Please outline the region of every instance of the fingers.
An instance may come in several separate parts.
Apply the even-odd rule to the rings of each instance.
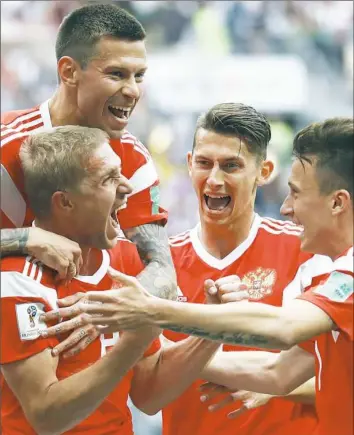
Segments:
[[[136,278],[130,276],[116,270],[109,266],[108,270],[108,274],[112,279],[114,281],[119,283],[124,286],[130,286],[135,284]]]
[[[96,325],[96,329],[98,330],[100,334],[108,334],[116,332],[119,332],[119,330],[117,327],[117,325],[109,325],[111,326],[105,325]]]
[[[231,403],[233,403],[233,397],[230,395],[229,395],[219,402],[208,406],[208,410],[211,412],[217,411],[218,410],[230,404]]]
[[[210,295],[216,295],[218,291],[216,286],[213,280],[209,279],[207,279],[204,283],[204,289],[205,293],[206,293]]]
[[[216,286],[219,288],[224,285],[229,284],[239,284],[241,283],[241,279],[236,275],[228,275],[230,276],[223,277],[215,281]]]
[[[83,298],[86,294],[82,292],[79,292],[77,293],[64,298],[58,299],[57,303],[58,303],[59,306],[64,307],[73,305]]]
[[[57,345],[52,351],[53,356],[58,355],[66,351],[63,355],[64,359],[65,358],[78,354],[79,352],[83,350],[97,338],[101,333],[92,325],[86,325],[81,328],[79,328],[72,333],[69,337]]]
[[[45,313],[40,316],[40,320],[46,322],[58,322],[63,318],[71,318],[77,316],[85,311],[81,308],[86,306],[80,302],[72,306],[61,308],[47,312]]]
[[[200,400],[203,402],[205,402],[221,394],[225,394],[225,393],[229,392],[228,388],[220,385],[215,385],[215,384],[209,388],[208,392],[202,395],[201,394]],[[201,388],[200,388],[201,391],[206,390]]]
[[[44,338],[51,336],[55,336],[55,335],[64,333],[88,324],[90,321],[90,316],[84,313],[72,319],[58,324],[40,332],[41,336]]]
[[[245,404],[238,409],[229,413],[227,416],[227,418],[232,419],[234,419],[245,413],[245,412],[249,410],[249,408]]]

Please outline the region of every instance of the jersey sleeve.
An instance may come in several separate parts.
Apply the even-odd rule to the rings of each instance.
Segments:
[[[157,338],[153,340],[153,341],[150,345],[148,349],[144,352],[144,357],[147,357],[152,355],[159,351],[161,347],[161,342],[159,338]]]
[[[121,157],[122,163],[122,172],[124,176],[128,178],[133,188],[133,192],[129,196],[126,208],[120,211],[118,215],[119,221],[122,229],[143,225],[149,223],[158,222],[166,225],[168,214],[160,205],[160,188],[158,175],[150,153],[142,143],[129,133],[125,133],[121,139],[119,145],[113,140],[111,140],[112,149]]]
[[[1,135],[1,228],[19,228],[23,226],[25,222],[31,222],[34,216],[29,216],[30,211],[27,205],[26,196],[24,192],[24,183],[23,174],[19,158],[19,152],[21,145],[27,134],[14,132],[10,129],[2,128]],[[7,130],[11,130],[9,134]]]
[[[299,299],[307,300],[322,309],[328,315],[341,331],[343,331],[353,342],[353,270],[352,257],[342,257],[339,261],[334,263],[334,271],[330,273],[328,277],[318,285],[312,288],[300,296]]]
[[[9,363],[25,359],[49,347],[51,348],[58,344],[58,340],[52,337],[45,339],[40,337],[40,331],[46,329],[46,324],[38,319],[43,312],[52,309],[55,304],[56,298],[56,291],[46,287],[33,279],[18,272],[6,271],[1,271],[1,302],[0,306],[1,322],[1,341],[0,364]]]

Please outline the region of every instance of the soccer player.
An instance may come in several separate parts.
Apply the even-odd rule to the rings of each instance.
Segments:
[[[142,84],[147,66],[145,44],[145,32],[141,24],[124,10],[112,4],[93,4],[76,9],[64,19],[59,29],[56,41],[57,70],[59,81],[58,89],[49,100],[32,109],[16,111],[3,114],[1,120],[1,218],[2,222],[1,239],[1,255],[30,254],[58,272],[59,279],[70,279],[79,272],[82,262],[82,253],[76,243],[41,229],[30,227],[34,216],[23,189],[23,175],[19,164],[18,153],[22,142],[28,135],[53,126],[76,125],[101,128],[110,135],[112,149],[121,157],[123,174],[129,179],[133,187],[125,209],[119,212],[120,223],[126,237],[137,245],[139,254],[146,267],[139,275],[139,279],[151,293],[161,297],[175,299],[177,285],[166,233],[164,226],[168,215],[159,205],[159,182],[150,154],[140,141],[126,130],[129,119],[140,97]]]
[[[331,257],[332,262],[327,270],[309,280],[308,270],[300,274],[306,291],[283,307],[254,303],[234,303],[210,307],[200,304],[185,304],[161,300],[148,294],[135,280],[123,278],[126,286],[117,293],[115,306],[100,310],[99,306],[88,306],[84,311],[93,313],[89,320],[96,325],[101,321],[108,325],[118,325],[122,330],[144,325],[157,325],[161,327],[224,342],[270,349],[286,349],[277,358],[264,364],[249,364],[250,359],[258,357],[252,352],[246,352],[246,364],[235,355],[218,353],[204,375],[209,379],[214,375],[214,382],[230,387],[274,394],[286,394],[314,375],[313,354],[316,361],[316,406],[319,419],[318,435],[352,435],[353,431],[353,195],[353,153],[354,127],[352,118],[335,118],[307,126],[296,135],[293,146],[294,160],[289,181],[290,192],[282,207],[282,212],[304,227],[300,235],[302,250]],[[286,250],[283,254],[282,262],[290,254]],[[96,295],[91,295],[87,300],[95,300]],[[93,314],[106,312],[103,317]],[[224,291],[222,283],[218,291]]]
[[[240,104],[220,104],[212,108],[198,120],[192,152],[188,156],[189,171],[199,202],[200,224],[195,228],[171,239],[171,248],[177,273],[181,305],[182,309],[185,302],[202,303],[205,299],[203,282],[208,279],[217,280],[237,273],[250,288],[248,294],[253,301],[258,301],[280,307],[284,299],[289,299],[301,293],[301,284],[298,280],[297,271],[300,265],[307,267],[316,260],[310,254],[300,253],[299,227],[292,223],[261,217],[254,212],[254,204],[257,188],[267,182],[273,170],[273,163],[266,158],[267,146],[271,136],[270,127],[265,117],[251,107]],[[198,388],[202,381],[197,381],[175,401],[163,410],[164,434],[170,435],[190,433],[204,435],[235,433],[249,435],[264,435],[272,431],[272,435],[297,435],[300,427],[306,434],[311,434],[317,423],[313,402],[314,394],[313,386],[306,385],[298,394],[289,396],[287,400],[278,398],[263,407],[249,412],[235,421],[228,420],[223,416],[211,415],[200,401]],[[182,340],[186,335],[165,331],[167,338],[173,341]],[[228,353],[239,348],[226,345],[222,348]],[[262,358],[269,358],[269,353],[264,353]],[[209,379],[202,374],[203,379]],[[297,400],[304,403],[297,404]]]
[[[124,238],[118,239],[119,227],[115,212],[124,206],[132,188],[121,172],[121,161],[109,145],[109,136],[101,130],[75,126],[63,126],[49,131],[30,135],[20,148],[20,158],[24,172],[25,190],[35,217],[35,226],[76,242],[81,249],[83,260],[81,271],[70,283],[57,282],[53,271],[31,256],[8,256],[1,262],[1,345],[0,360],[3,377],[1,417],[3,433],[8,435],[17,434],[25,435],[62,433],[96,435],[112,434],[133,435],[131,417],[127,404],[128,393],[139,408],[153,414],[167,402],[175,398],[197,375],[220,345],[209,341],[192,338],[162,350],[159,340],[154,338],[160,331],[155,327],[136,331],[101,335],[85,339],[92,344],[79,356],[68,359],[52,355],[51,350],[58,342],[58,338],[40,337],[46,327],[40,316],[45,310],[56,308],[58,298],[67,297],[77,292],[102,291],[114,287],[114,270],[119,270],[131,275],[137,275],[144,268],[135,246]]]

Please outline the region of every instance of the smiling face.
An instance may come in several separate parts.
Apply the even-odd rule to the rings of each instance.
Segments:
[[[141,88],[144,75],[147,68],[145,44],[144,40],[138,41],[132,41],[122,40],[110,37],[102,37],[96,45],[94,57],[89,60],[85,68],[81,68],[78,64],[68,57],[61,59],[60,62],[73,62],[75,69],[75,84],[77,111],[77,115],[81,125],[100,128],[108,133],[111,138],[119,138],[127,125],[130,116],[141,96]]]
[[[327,250],[326,246],[331,239],[333,234],[332,205],[333,193],[326,195],[321,193],[316,175],[316,165],[305,161],[301,162],[298,158],[292,164],[291,174],[288,182],[290,191],[281,208],[281,213],[292,220],[296,224],[303,226],[303,231],[300,236],[301,242],[301,249],[313,253],[324,254]]]
[[[272,172],[272,164],[267,161],[259,163],[256,155],[249,152],[245,143],[236,137],[226,136],[199,127],[195,137],[195,146],[193,152],[188,154],[188,166],[193,185],[198,197],[200,218],[206,223],[215,223],[219,225],[227,225],[235,223],[244,213],[253,212],[257,185],[263,184]]]
[[[79,244],[100,249],[108,249],[113,247],[116,243],[119,226],[116,215],[118,210],[126,206],[127,196],[132,190],[128,181],[121,173],[121,163],[120,159],[113,151],[107,142],[98,148],[89,162],[88,169],[89,175],[85,178],[77,189],[67,194],[72,206],[66,210],[66,216],[73,240],[76,240]]]

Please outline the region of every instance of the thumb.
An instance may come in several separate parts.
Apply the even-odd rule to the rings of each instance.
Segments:
[[[218,291],[217,289],[214,281],[210,279],[207,279],[204,283],[204,289],[205,293],[206,293],[210,295],[216,295]]]
[[[134,277],[127,275],[111,267],[109,267],[107,271],[107,274],[110,276],[112,280],[121,284],[124,286],[127,286],[133,284],[134,280]]]

